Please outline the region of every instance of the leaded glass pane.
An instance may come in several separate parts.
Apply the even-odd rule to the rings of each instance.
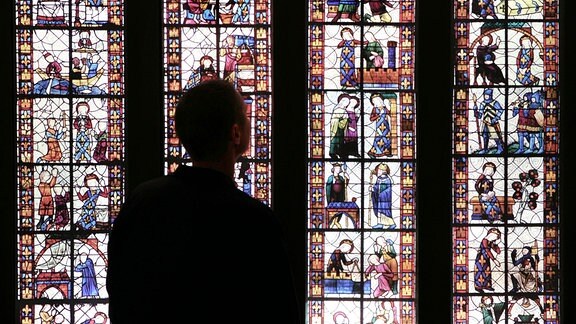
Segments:
[[[123,0],[95,1],[62,1],[16,0],[17,84],[17,133],[18,219],[17,229],[18,247],[18,282],[17,303],[21,323],[43,322],[58,323],[78,323],[93,320],[100,322],[107,320],[107,293],[104,287],[107,267],[106,249],[110,227],[124,198],[124,51]]]
[[[558,169],[559,165],[559,47],[559,1],[524,0],[483,1],[454,1],[455,65],[453,119],[453,264],[453,323],[559,323],[559,223]]]
[[[182,163],[191,163],[185,150],[180,144],[174,130],[174,112],[180,93],[204,80],[220,77],[234,84],[243,95],[248,108],[247,112],[252,130],[252,137],[248,151],[237,164],[235,178],[240,189],[269,205],[271,201],[271,188],[270,184],[271,166],[271,118],[272,114],[271,93],[271,42],[270,0],[246,1],[242,0],[230,1],[202,0],[164,0],[164,40],[165,150],[166,173],[171,173]]]
[[[415,286],[416,260],[415,192],[416,188],[415,103],[414,65],[415,53],[415,1],[309,1],[308,32],[308,138],[308,272],[307,323],[416,323],[416,291]]]

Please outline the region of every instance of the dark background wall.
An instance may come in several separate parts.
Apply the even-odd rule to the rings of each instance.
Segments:
[[[418,184],[417,226],[418,230],[417,267],[418,315],[419,323],[451,323],[451,232],[450,228],[451,202],[451,86],[452,82],[451,45],[451,1],[435,1],[419,0],[417,6],[417,126]],[[290,242],[294,251],[293,262],[298,270],[297,278],[302,299],[306,296],[306,244],[307,170],[305,160],[307,149],[307,99],[306,95],[307,63],[306,0],[296,1],[273,1],[274,21],[273,64],[274,68],[273,173],[273,206],[277,213],[286,220],[290,231]],[[163,173],[163,129],[161,4],[134,0],[126,0],[126,153],[127,165],[126,182],[128,191],[140,182]],[[15,90],[14,4],[10,1],[1,1],[0,76],[0,146],[2,150],[0,176],[0,266],[1,270],[0,293],[0,322],[7,323],[17,315],[14,308],[16,275],[16,239],[15,232],[17,212],[15,161],[16,163]],[[574,69],[573,55],[567,48],[572,37],[574,1],[563,0],[561,5],[564,22],[561,26],[561,130],[561,192],[562,246],[561,265],[563,273],[561,290],[563,294],[562,324],[576,323],[574,312],[575,268],[571,249],[575,246],[570,239],[575,236],[574,224],[575,210],[572,201],[575,180],[574,163],[574,107],[576,103],[573,77],[568,73]]]

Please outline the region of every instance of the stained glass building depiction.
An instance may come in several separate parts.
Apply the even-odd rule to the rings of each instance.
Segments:
[[[252,130],[252,137],[249,150],[236,165],[235,178],[240,189],[269,205],[271,201],[271,139],[272,96],[271,67],[271,4],[269,0],[244,1],[228,1],[166,0],[164,4],[164,64],[166,173],[172,173],[181,163],[189,163],[189,158],[174,132],[174,110],[181,92],[205,80],[216,78],[222,78],[234,84],[244,97],[248,108],[247,112]]]
[[[372,323],[376,320],[388,323],[416,323],[416,261],[415,193],[416,187],[416,102],[414,73],[415,51],[415,1],[385,1],[369,2],[328,0],[308,2],[308,156],[308,286],[306,307],[308,323]]]
[[[559,120],[560,116],[559,83],[559,1],[517,1],[454,1],[455,64],[454,69],[453,116],[453,273],[453,323],[559,323],[559,252],[560,224],[558,186],[559,164]]]
[[[123,1],[54,1],[24,0],[16,1],[17,127],[18,222],[17,226],[18,250],[18,285],[17,302],[21,323],[43,322],[76,323],[92,320],[101,321],[107,319],[107,293],[104,287],[107,261],[106,252],[108,232],[124,198],[124,58]]]

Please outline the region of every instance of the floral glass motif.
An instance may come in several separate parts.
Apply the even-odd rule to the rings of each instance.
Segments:
[[[107,321],[107,293],[105,287],[108,233],[123,201],[124,190],[124,5],[122,0],[66,1],[20,0],[15,2],[16,7],[17,89],[17,172],[18,212],[17,235],[18,240],[17,305],[20,323],[80,323],[94,321],[101,323]]]
[[[271,119],[272,115],[271,96],[271,12],[269,0],[234,0],[230,1],[204,0],[164,0],[164,18],[165,120],[165,173],[171,173],[181,164],[190,164],[189,156],[176,137],[174,129],[174,111],[181,93],[203,81],[215,78],[222,78],[234,84],[244,97],[248,108],[247,112],[252,130],[252,137],[248,151],[237,164],[235,171],[235,179],[240,189],[267,204],[271,203],[271,186],[270,182],[271,168]]]
[[[461,1],[453,1],[454,14],[455,56],[453,95],[453,179],[453,213],[452,218],[453,240],[453,323],[560,323],[559,312],[560,299],[559,246],[560,230],[558,184],[559,158],[559,27],[559,1],[527,0],[499,0]]]
[[[308,195],[308,268],[307,323],[416,323],[416,300],[415,277],[416,272],[415,183],[416,173],[414,61],[415,57],[415,1],[314,0],[308,2],[308,99]]]

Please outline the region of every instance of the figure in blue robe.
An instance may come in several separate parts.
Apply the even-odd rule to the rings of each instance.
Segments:
[[[395,229],[396,225],[393,219],[392,214],[392,180],[390,176],[390,170],[387,164],[380,162],[372,172],[371,176],[372,185],[370,189],[371,193],[371,201],[373,213],[377,220],[376,224],[371,227],[375,229]],[[372,177],[375,177],[375,181],[372,181]]]
[[[99,295],[96,278],[96,273],[94,263],[92,259],[85,253],[82,253],[80,257],[80,262],[75,268],[75,272],[81,272],[82,283],[82,287],[81,292],[82,297],[98,297]]]

